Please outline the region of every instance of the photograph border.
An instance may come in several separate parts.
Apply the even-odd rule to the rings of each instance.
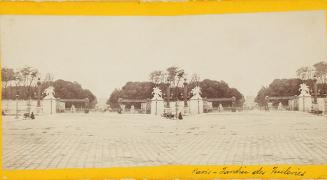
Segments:
[[[164,2],[159,2],[121,1],[117,1],[89,1],[39,2],[26,1],[22,2],[9,2],[4,1],[0,2],[0,15],[72,15],[103,16],[165,16],[188,15],[223,14],[230,13],[280,12],[322,10],[326,11],[326,30],[327,28],[327,0],[237,0],[215,1]],[[110,179],[114,178],[145,179],[191,179],[234,178],[285,178],[289,179],[318,178],[327,178],[327,161],[325,165],[254,165],[249,166],[245,165],[241,166],[226,165],[210,166],[166,165],[160,166],[138,167],[91,168],[80,169],[76,168],[64,169],[30,170],[2,170],[2,156],[0,156],[0,171],[2,179]],[[0,128],[1,136],[0,151],[2,155],[2,115],[0,119],[1,123]],[[272,171],[276,167],[281,170],[278,174]],[[290,169],[299,172],[296,176],[294,173],[289,173]],[[1,53],[1,43],[0,45],[0,54]],[[0,107],[2,110],[2,101]],[[229,173],[225,173],[227,169]]]

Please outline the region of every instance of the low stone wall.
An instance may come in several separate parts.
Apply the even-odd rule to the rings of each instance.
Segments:
[[[17,112],[20,116],[21,115],[25,113],[29,113],[33,112],[35,114],[44,114],[50,112],[49,107],[53,106],[52,107],[52,113],[56,113],[60,107],[58,106],[61,104],[54,99],[51,103],[51,100],[41,100],[40,103],[40,107],[37,107],[37,100],[2,100],[2,106],[3,112],[7,115],[16,115]]]
[[[313,97],[306,97],[305,99],[303,98],[298,98],[291,100],[289,100],[289,109],[295,111],[302,111],[305,109],[307,112],[311,111],[312,107],[312,106],[314,99]],[[318,108],[318,110],[322,111],[323,113],[327,114],[327,98],[317,98]],[[306,101],[303,101],[304,100]],[[304,109],[303,108],[304,106]]]
[[[30,112],[32,112],[36,114],[42,113],[42,103],[41,101],[41,106],[39,109],[37,106],[37,100],[2,100],[2,108],[5,114],[10,115],[15,115],[17,111],[19,113],[17,114],[22,114]]]
[[[318,108],[320,110],[324,112],[324,114],[327,114],[327,98],[317,98]]]

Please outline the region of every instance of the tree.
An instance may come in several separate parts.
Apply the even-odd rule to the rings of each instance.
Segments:
[[[307,66],[299,68],[296,72],[297,77],[300,79],[305,80],[312,79],[314,75],[314,68],[312,67]]]
[[[156,84],[163,83],[165,79],[164,80],[165,75],[163,71],[157,70],[155,71],[154,71],[151,73],[150,73],[149,77],[150,75],[150,81]]]
[[[18,72],[15,72],[15,85],[16,87],[21,86],[22,86],[23,78],[23,77],[20,71],[16,71]]]
[[[165,72],[160,70],[156,70],[150,73],[149,76],[150,81],[156,84],[167,83],[172,85],[175,86],[178,84],[178,80],[186,76],[185,75],[184,70],[179,68],[175,66],[171,66],[166,69],[166,74]]]
[[[20,71],[20,73],[22,77],[24,89],[22,93],[23,93],[25,97],[30,98],[31,98],[32,94],[31,93],[31,88],[37,77],[39,73],[38,74],[38,70],[28,66],[24,66]]]
[[[207,79],[203,79],[205,80],[199,82],[199,86],[201,87],[202,95],[202,97],[209,98],[230,98],[234,96],[236,99],[236,104],[240,106],[243,102],[243,96],[238,90],[234,88],[230,88],[227,83],[223,81],[219,81]],[[189,85],[191,86],[190,90],[197,85],[195,83],[194,81],[193,83]],[[221,102],[215,102],[214,101],[213,106],[218,106]],[[231,102],[224,102],[223,105],[229,104],[230,106]]]
[[[130,99],[146,99],[151,98],[152,94],[151,94],[154,87],[154,83],[150,82],[128,82],[122,87],[121,92],[121,98]]]
[[[162,71],[157,70],[150,73],[149,78],[151,82],[128,82],[120,89],[114,90],[107,101],[107,102],[111,107],[118,108],[118,102],[119,98],[126,99],[136,99],[143,100],[152,98],[152,91],[155,85],[160,88],[163,93],[163,98],[169,101],[170,99],[177,100],[184,100],[185,97],[190,98],[190,94],[192,89],[198,84],[201,88],[203,97],[212,98],[230,98],[234,96],[236,100],[237,105],[241,105],[244,99],[243,96],[237,89],[228,87],[228,84],[223,81],[217,81],[206,79],[200,82],[200,78],[198,74],[193,74],[190,83],[188,84],[187,93],[182,96],[182,92],[184,92],[181,81],[186,78],[186,74],[184,70],[180,68],[175,66],[171,66],[166,69],[166,74]],[[132,105],[136,107],[140,107],[140,103],[124,103],[128,107]],[[174,91],[172,94],[170,91],[172,86],[174,87]],[[219,104],[218,103],[214,103],[214,106]]]
[[[320,61],[322,62],[319,62],[313,65],[315,69],[316,73],[315,74],[318,80],[318,83],[326,84],[327,82],[327,62],[326,62]]]
[[[181,79],[185,78],[185,74],[184,70],[181,69],[177,71],[177,77],[176,75],[177,80],[176,87],[178,87],[181,80]]]
[[[15,95],[14,94],[10,94],[13,96],[8,99],[15,99],[16,97],[14,96],[19,95],[21,97],[19,98],[26,99],[22,96],[24,96],[24,93],[19,93],[24,90],[22,87],[23,77],[20,71],[16,71],[18,72],[15,72],[15,81],[14,79],[15,88],[12,87],[10,91],[11,92],[15,92]]]
[[[51,73],[47,73],[45,76],[44,81],[43,79],[43,84],[47,87],[53,84],[54,80],[54,77]]]
[[[198,84],[200,80],[200,76],[198,74],[194,73],[195,74],[192,74],[190,81],[190,83],[194,83]]]
[[[268,96],[269,92],[268,88],[264,87],[262,87],[258,92],[256,98],[255,97],[255,102],[256,102],[261,106],[265,106],[266,104],[265,97]]]
[[[178,73],[179,69],[179,68],[175,66],[170,66],[172,67],[167,68],[167,82],[170,84],[175,85],[176,81],[176,77]]]
[[[119,109],[120,107],[118,101],[120,97],[121,93],[121,90],[117,89],[115,89],[111,94],[106,104],[109,105],[111,105],[109,106],[113,109]]]
[[[113,108],[119,108],[118,103],[119,98],[126,99],[133,99],[144,100],[152,98],[152,91],[155,84],[152,82],[127,82],[119,91],[118,89],[114,90],[107,101],[107,103]],[[242,104],[243,96],[237,89],[228,87],[228,84],[223,81],[217,81],[206,79],[198,83],[201,88],[203,97],[212,98],[230,98],[234,96],[236,99],[237,106]],[[169,87],[169,83],[161,83],[157,85],[164,93]],[[186,95],[190,99],[189,93],[190,95],[192,89],[197,85],[196,82],[188,84],[188,94]],[[171,99],[183,100],[182,96],[178,93],[174,93]],[[133,105],[139,108],[141,103],[125,103],[127,107]],[[178,88],[178,92],[183,92],[183,87],[175,87]],[[175,77],[182,79],[183,72]],[[219,103],[214,103],[213,106],[218,106]],[[164,98],[167,98],[167,95],[164,95]]]
[[[260,105],[264,105],[265,99],[263,99],[267,96],[272,97],[281,97],[292,96],[296,96],[300,94],[299,87],[300,89],[300,84],[304,83],[309,86],[310,90],[313,91],[314,84],[314,80],[312,79],[304,80],[296,78],[291,78],[293,79],[276,79],[271,82],[268,87],[263,87],[257,94],[255,101],[256,102]],[[319,84],[317,85],[319,90],[318,95],[318,97],[324,97],[327,92],[327,84]],[[275,104],[281,102],[284,104],[288,104],[287,100],[280,100],[277,102],[272,102]]]
[[[7,94],[7,89],[9,82],[14,81],[15,79],[15,73],[13,69],[9,68],[4,68],[0,69],[2,70],[2,85],[4,89],[4,93],[2,94],[2,98],[6,98],[5,99],[9,98]]]
[[[33,87],[36,77],[37,79],[38,74],[38,70],[27,66],[18,71],[14,71],[13,69],[9,68],[2,68],[2,82],[4,90],[5,93],[1,96],[5,97],[3,98],[14,99],[17,93],[21,99],[27,99],[31,97],[33,92]],[[16,93],[9,94],[5,92],[12,92],[14,90]],[[9,91],[7,91],[9,83],[10,83]],[[15,88],[12,87],[13,83],[15,86]],[[12,83],[9,82],[14,82]]]
[[[297,78],[304,80],[306,80],[313,79],[315,75],[319,81],[316,82],[324,84],[327,83],[327,62],[322,61],[317,63],[312,66],[307,66],[299,68],[296,72]]]
[[[119,104],[118,101],[120,98],[127,99],[132,99],[143,100],[150,99],[152,96],[152,91],[155,85],[153,82],[128,82],[120,89],[122,90],[115,89],[111,94],[108,100],[107,99],[107,104],[109,104],[111,108],[119,108]],[[136,108],[140,108],[140,103],[126,103],[127,107],[129,107],[133,104]]]
[[[6,89],[8,88],[8,92],[16,92],[9,95],[2,95],[9,99],[15,99],[18,94],[20,99],[25,99],[23,100],[32,99],[36,99],[35,95],[37,94],[37,80],[39,76],[38,70],[28,66],[26,66],[19,70],[17,72],[10,68],[2,68],[2,80],[3,88]],[[55,87],[55,97],[63,99],[82,99],[89,98],[89,107],[94,107],[97,101],[96,98],[91,91],[87,89],[83,89],[81,85],[77,82],[73,82],[61,80],[54,81],[53,74],[47,73],[44,80],[40,85],[41,91],[42,92],[51,85]],[[7,86],[10,81],[12,81],[11,86]],[[69,107],[72,104],[67,103]],[[80,104],[76,107],[81,106]]]
[[[67,99],[83,99],[88,98],[90,103],[89,102],[89,106],[92,108],[95,105],[97,101],[95,96],[91,91],[87,89],[83,89],[81,85],[79,84],[80,83],[67,81],[60,79],[55,81],[54,80],[53,84],[55,92],[55,96],[56,98]],[[68,108],[73,104],[74,104],[75,107],[80,107],[84,105],[79,103],[67,103],[66,102],[66,107],[68,107]],[[43,88],[47,88],[45,85]]]

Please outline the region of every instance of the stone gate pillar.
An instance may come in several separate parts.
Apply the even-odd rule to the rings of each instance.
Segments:
[[[190,114],[199,114],[203,113],[203,107],[204,105],[202,97],[200,95],[201,91],[199,86],[196,86],[193,90],[192,88],[192,93],[193,95],[190,100],[189,103]]]
[[[312,98],[310,94],[309,93],[309,89],[307,85],[303,83],[303,84],[300,85],[300,90],[299,88],[300,94],[298,97],[298,105],[299,111],[308,112],[310,112],[312,109]]]
[[[153,90],[152,95],[153,93],[153,98],[151,100],[151,114],[156,115],[162,115],[164,112],[164,101],[162,97],[162,93],[160,89],[158,87],[154,87]]]
[[[46,114],[53,115],[51,114],[56,114],[57,101],[55,97],[54,96],[54,87],[51,86],[46,89],[45,88],[44,94],[45,92],[46,96],[43,100],[42,107],[43,105],[43,113]]]

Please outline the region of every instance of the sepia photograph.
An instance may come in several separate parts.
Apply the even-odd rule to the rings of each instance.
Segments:
[[[0,15],[0,49],[2,88],[2,170],[32,170],[82,168],[139,167],[174,165],[321,165],[327,164],[327,36],[326,11],[309,11],[177,16],[64,16],[38,15]],[[300,173],[295,169],[286,169],[291,174]],[[283,170],[273,169],[278,172]]]

